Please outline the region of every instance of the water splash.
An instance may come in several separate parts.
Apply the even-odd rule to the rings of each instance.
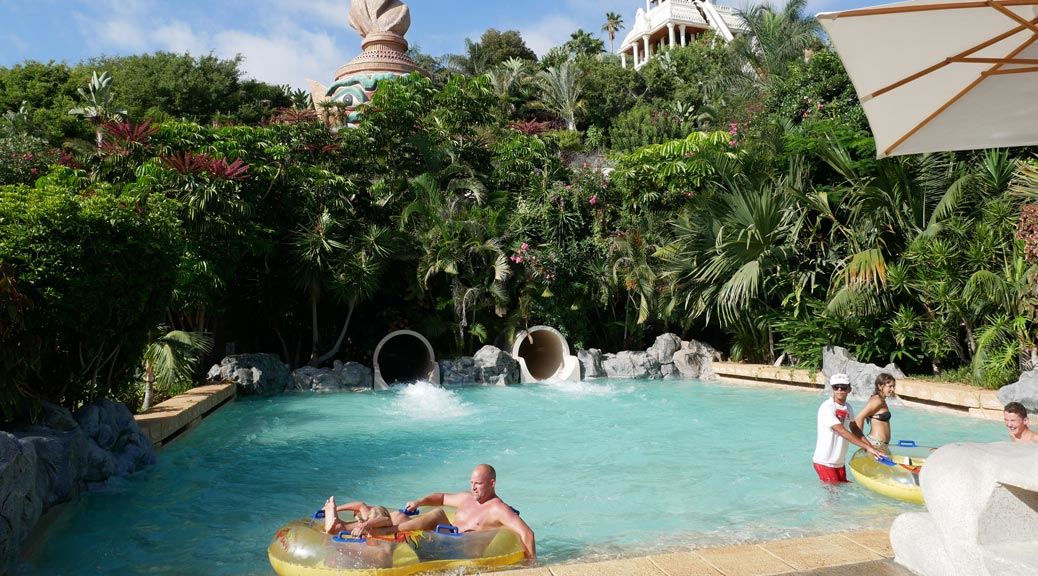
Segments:
[[[469,416],[476,411],[471,404],[462,401],[457,393],[453,391],[426,381],[418,381],[412,384],[394,387],[395,397],[391,403],[382,410],[390,416],[402,416],[410,419],[425,420],[449,420]]]
[[[612,396],[625,391],[625,390],[613,384],[599,383],[595,383],[587,381],[572,381],[553,379],[549,379],[540,382],[540,384],[554,391],[576,396]]]

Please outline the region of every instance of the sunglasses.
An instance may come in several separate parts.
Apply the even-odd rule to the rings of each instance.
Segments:
[[[833,390],[844,391],[849,391],[851,388],[851,386],[846,384],[835,384],[831,386]]]

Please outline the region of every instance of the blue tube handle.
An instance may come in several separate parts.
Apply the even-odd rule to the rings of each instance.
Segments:
[[[323,509],[319,509],[313,514],[312,518],[315,519],[324,519],[325,517],[325,513]]]
[[[887,456],[884,456],[880,458],[875,459],[879,462],[887,466],[888,466],[892,467],[897,465],[891,458]]]
[[[412,510],[411,510],[405,507],[399,509],[400,512],[408,516],[414,516],[419,514],[421,512],[416,508]]]
[[[435,533],[440,534],[452,536],[461,536],[461,534],[458,527],[448,524],[438,524],[435,529]]]
[[[898,442],[898,446],[903,447],[917,447],[916,441],[912,440],[899,440]]]
[[[367,539],[363,537],[352,537],[350,532],[346,531],[341,531],[338,535],[332,538],[334,541],[342,543],[366,543]]]

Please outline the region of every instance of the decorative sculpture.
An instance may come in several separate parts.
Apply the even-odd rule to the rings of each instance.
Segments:
[[[336,71],[334,83],[328,87],[312,80],[308,80],[314,105],[320,115],[329,123],[355,123],[358,117],[357,107],[369,101],[381,81],[421,71],[417,64],[407,56],[408,42],[403,38],[410,26],[409,8],[400,0],[352,0],[347,21],[362,37],[362,53]]]

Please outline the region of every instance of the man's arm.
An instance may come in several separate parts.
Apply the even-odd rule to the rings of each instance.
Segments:
[[[531,528],[526,524],[524,520],[509,507],[503,505],[498,509],[497,520],[500,524],[518,534],[521,540],[527,560],[532,562],[536,560],[536,552],[535,535]]]
[[[416,500],[407,502],[405,508],[410,511],[416,510],[421,506],[439,506],[445,504],[445,494],[441,493],[433,493]]]
[[[851,421],[848,426],[853,430],[849,431],[841,424],[837,424],[831,427],[833,431],[844,438],[848,441],[864,449],[870,454],[877,458],[885,456],[880,452],[870,443],[864,439],[860,429]]]

